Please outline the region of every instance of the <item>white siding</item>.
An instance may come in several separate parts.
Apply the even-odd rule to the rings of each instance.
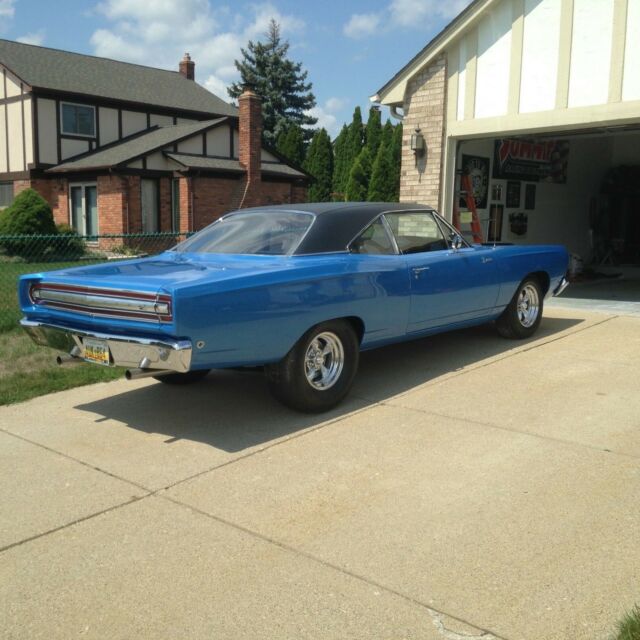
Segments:
[[[23,151],[22,118],[22,108],[20,102],[14,102],[7,105],[9,141],[9,171],[13,172],[25,170]]]
[[[192,137],[182,141],[178,143],[178,151],[184,153],[188,153],[203,154],[203,143],[202,134],[199,134]]]
[[[229,127],[223,126],[219,126],[207,132],[206,136],[207,146],[207,155],[226,156],[228,157],[230,152],[230,138]]]
[[[464,120],[466,88],[466,73],[467,51],[466,38],[462,37],[459,43],[458,70],[457,120]]]
[[[168,126],[173,125],[173,116],[155,114],[151,114],[150,118],[150,122],[152,126],[156,125],[163,126]]]
[[[507,113],[509,89],[509,79],[511,48],[512,2],[502,2],[482,19],[478,27],[478,47],[475,114],[477,118],[503,115]]]
[[[179,117],[178,119],[177,117],[177,124],[189,124],[193,122],[195,122],[198,120],[183,118]]]
[[[520,112],[525,113],[554,109],[555,105],[559,56],[561,0],[525,0],[524,34],[520,94]]]
[[[233,136],[233,156],[234,158],[238,158],[239,142],[239,135],[238,131],[234,129]]]
[[[261,160],[264,161],[278,161],[278,158],[262,148],[261,153]]]
[[[138,159],[128,164],[127,167],[134,168],[142,169],[143,167],[143,163],[142,159]]]
[[[99,145],[105,145],[118,139],[118,112],[116,109],[101,107],[100,106],[99,111],[100,136]]]
[[[628,7],[625,52],[625,69],[623,78],[622,101],[640,100],[640,36],[640,0],[628,0]]]
[[[85,152],[89,151],[89,143],[87,140],[79,139],[61,139],[61,155],[63,160]]]
[[[133,112],[122,110],[122,133],[123,137],[131,135],[147,128],[147,117],[146,113]]]
[[[20,95],[22,92],[19,79],[11,73],[8,70],[6,74],[7,84],[6,97],[12,97]],[[3,90],[4,93],[4,87]]]
[[[8,172],[7,156],[6,151],[6,105],[0,105],[0,173]]]
[[[26,153],[26,158],[27,166],[24,168],[27,169],[29,165],[34,163],[34,148],[33,133],[32,100],[30,97],[24,100],[24,131],[25,137],[24,141]]]
[[[154,170],[169,170],[174,166],[174,163],[169,161],[161,152],[156,152],[146,157],[147,169]]]
[[[55,101],[47,99],[37,98],[38,122],[39,161],[48,164],[54,164],[58,163],[57,152],[56,127],[56,110]]]
[[[608,101],[610,68],[613,28],[613,0],[574,0],[574,12],[568,106],[573,107],[604,104]]]

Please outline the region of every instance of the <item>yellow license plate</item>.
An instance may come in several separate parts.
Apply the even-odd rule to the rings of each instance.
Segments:
[[[110,354],[108,345],[105,341],[85,339],[83,344],[84,346],[84,360],[93,363],[108,366],[110,365]]]

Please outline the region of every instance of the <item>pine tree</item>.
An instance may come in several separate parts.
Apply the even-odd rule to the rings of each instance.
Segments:
[[[395,175],[391,147],[381,142],[377,154],[373,164],[371,178],[369,185],[368,200],[376,202],[390,202],[397,201],[395,194]]]
[[[403,132],[401,123],[394,127],[393,136],[391,144],[391,157],[393,165],[394,177],[394,187],[393,196],[390,200],[394,202],[399,201],[400,178],[401,170],[402,142]]]
[[[367,199],[372,167],[370,152],[368,148],[364,146],[354,162],[350,172],[345,195],[346,201],[366,201]]]
[[[385,144],[388,148],[391,145],[395,129],[390,120],[388,118],[385,124],[382,129],[381,140],[380,144]]]
[[[346,192],[351,170],[355,162],[363,147],[364,131],[360,107],[355,108],[352,121],[348,127],[343,148],[340,149],[340,160],[338,164],[338,153],[336,150],[336,166],[334,186],[334,191],[338,200],[344,200],[344,195]]]
[[[343,178],[345,171],[346,149],[347,140],[349,132],[347,125],[344,124],[340,133],[335,140],[333,145],[334,165],[332,189],[334,199],[338,201],[344,200]]]
[[[333,150],[330,138],[326,130],[322,128],[315,133],[310,144],[306,159],[304,165],[305,170],[314,176],[315,180],[309,188],[308,195],[309,202],[326,202],[331,200],[334,158],[333,157]]]
[[[286,130],[281,132],[277,140],[276,147],[276,151],[288,159],[293,164],[297,166],[302,166],[305,154],[305,147],[303,133],[302,129],[296,125],[292,125]]]
[[[236,99],[240,96],[245,85],[250,85],[262,99],[263,121],[263,137],[266,144],[274,146],[281,132],[294,124],[302,127],[316,125],[317,119],[308,115],[308,111],[316,105],[315,97],[311,90],[312,84],[307,81],[307,71],[303,71],[301,63],[291,61],[287,56],[290,42],[281,40],[280,25],[272,18],[266,37],[266,42],[249,42],[246,49],[241,49],[243,60],[236,60],[235,65],[241,76],[241,81],[231,85],[228,90],[230,97]],[[303,128],[303,137],[307,142],[314,132]]]
[[[381,121],[381,113],[379,109],[373,106],[369,111],[368,121],[365,130],[365,143],[369,150],[372,158],[375,158],[381,141],[382,132]]]

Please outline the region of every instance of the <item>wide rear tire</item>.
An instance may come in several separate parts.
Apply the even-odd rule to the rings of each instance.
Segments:
[[[501,336],[512,339],[525,339],[532,336],[537,330],[541,322],[543,311],[543,300],[544,296],[539,281],[534,278],[526,278],[520,285],[508,306],[497,320],[496,325],[498,331]]]
[[[293,409],[308,413],[317,413],[326,411],[334,407],[348,394],[357,371],[359,359],[359,340],[351,324],[343,320],[335,320],[319,324],[307,331],[286,356],[280,362],[266,366],[265,371],[270,391],[280,402]]]

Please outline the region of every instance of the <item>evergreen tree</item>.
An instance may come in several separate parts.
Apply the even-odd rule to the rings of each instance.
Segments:
[[[334,199],[338,201],[344,200],[343,178],[345,171],[346,147],[349,130],[346,124],[344,124],[340,133],[335,140],[333,146],[334,166],[332,187]]]
[[[395,129],[390,120],[388,118],[386,122],[382,129],[381,140],[380,144],[385,144],[388,148],[391,145]]]
[[[348,127],[343,149],[341,149],[340,163],[336,165],[336,177],[334,185],[334,192],[343,196],[337,195],[337,200],[344,200],[350,176],[350,172],[354,165],[356,159],[362,151],[364,138],[364,131],[360,106],[355,108],[352,121]]]
[[[381,141],[382,132],[381,121],[381,113],[379,109],[373,106],[369,111],[368,121],[365,130],[365,143],[369,149],[372,158],[375,158]]]
[[[316,125],[317,119],[308,115],[308,111],[316,105],[315,97],[311,90],[312,84],[307,81],[307,72],[302,70],[302,64],[288,59],[289,41],[282,41],[279,24],[272,18],[266,37],[266,42],[257,42],[249,41],[247,49],[241,49],[243,60],[236,60],[235,65],[241,76],[241,81],[231,85],[228,90],[230,97],[236,99],[240,96],[245,85],[250,85],[262,99],[263,123],[263,137],[266,144],[274,146],[281,132],[293,124],[303,127]],[[305,141],[310,139],[313,131],[302,128]]]
[[[282,131],[278,137],[275,150],[297,166],[303,166],[305,152],[304,135],[302,129],[296,125],[292,125],[287,129]]]
[[[391,144],[391,155],[394,173],[394,189],[393,196],[390,200],[394,202],[399,201],[400,178],[401,170],[402,142],[402,136],[403,132],[401,123],[394,127],[393,137]]]
[[[346,201],[366,201],[367,199],[372,167],[371,156],[368,148],[364,146],[354,162],[350,172],[345,195]]]
[[[398,201],[395,197],[395,175],[391,147],[383,142],[379,146],[375,160],[373,164],[368,193],[368,200],[376,202],[387,202]]]
[[[330,138],[326,130],[322,128],[315,133],[310,144],[306,159],[304,165],[305,170],[313,176],[316,180],[309,186],[308,197],[310,202],[326,202],[331,200],[334,159],[333,156],[333,150]]]

